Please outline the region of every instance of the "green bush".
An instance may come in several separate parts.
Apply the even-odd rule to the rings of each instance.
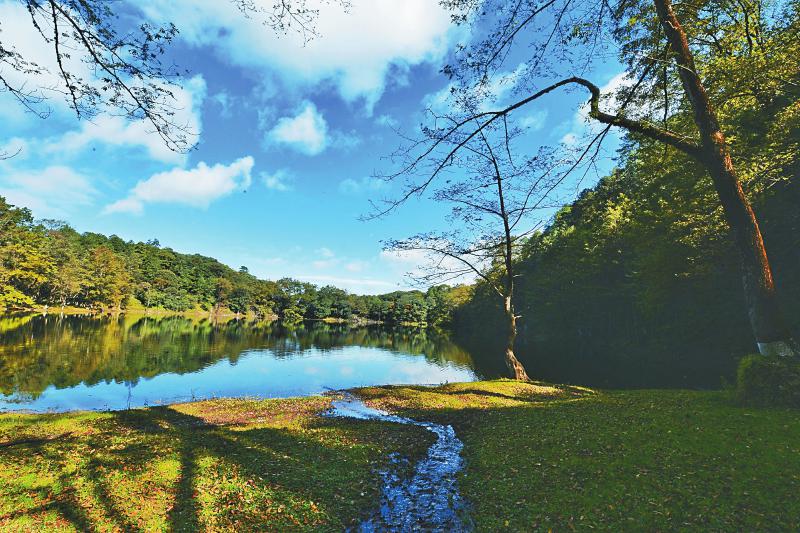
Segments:
[[[800,407],[800,362],[799,358],[776,357],[770,357],[759,355],[749,355],[740,360],[737,371],[736,395],[739,402],[749,406],[783,406]]]

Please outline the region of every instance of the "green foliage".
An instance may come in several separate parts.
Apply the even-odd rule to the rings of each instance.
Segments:
[[[35,303],[30,297],[22,293],[12,286],[3,286],[0,295],[0,308],[3,308],[13,310],[26,310],[34,307]]]
[[[800,362],[794,358],[778,357],[768,357],[756,354],[746,356],[740,360],[737,370],[736,391],[737,400],[744,405],[757,406],[779,406],[800,407]]]
[[[257,279],[245,266],[234,270],[211,258],[177,253],[168,248],[162,248],[157,240],[136,243],[92,233],[80,234],[66,224],[55,221],[35,222],[29,210],[12,207],[0,196],[0,309],[29,309],[37,304],[119,310],[132,303],[139,308],[182,312],[198,309],[219,313],[249,314],[262,318],[276,316],[288,323],[297,323],[305,319],[331,319],[423,324],[440,324],[448,322],[454,309],[463,301],[464,287],[433,287],[426,294],[419,291],[400,291],[378,296],[353,295],[333,286],[320,287],[289,278],[273,281]]]

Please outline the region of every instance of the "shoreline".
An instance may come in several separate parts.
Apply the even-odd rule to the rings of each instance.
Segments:
[[[193,310],[180,312],[161,309],[140,309],[102,310],[74,307],[68,306],[64,308],[58,307],[38,306],[32,309],[24,310],[16,310],[0,309],[0,317],[37,316],[83,316],[93,318],[127,316],[152,317],[157,318],[180,317],[194,319],[225,320],[244,320],[256,322],[282,322],[277,315],[259,316],[252,313],[240,314],[229,312],[213,313],[209,311]],[[286,324],[293,325],[309,322],[316,322],[328,324],[343,324],[361,327],[383,325],[382,326],[419,328],[440,327],[421,322],[404,322],[396,323],[379,320],[365,319],[358,317],[347,319],[326,317],[321,319],[305,318],[299,321]]]

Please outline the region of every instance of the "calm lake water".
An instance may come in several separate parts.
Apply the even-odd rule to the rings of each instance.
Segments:
[[[119,409],[215,397],[283,397],[314,394],[334,389],[383,384],[435,384],[458,381],[471,381],[478,378],[471,355],[440,330],[376,327],[355,327],[315,323],[288,330],[274,323],[250,323],[239,321],[220,323],[176,317],[161,318],[141,317],[99,318],[50,316],[0,316],[0,410],[57,411],[92,409]]]

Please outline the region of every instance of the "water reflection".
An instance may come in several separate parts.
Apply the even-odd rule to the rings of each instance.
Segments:
[[[471,355],[449,339],[447,334],[433,330],[402,328],[360,327],[315,323],[288,330],[274,323],[216,322],[175,317],[161,318],[143,317],[93,318],[69,316],[15,316],[0,318],[0,409],[54,410],[122,408],[217,396],[249,396],[278,397],[318,393],[330,388],[399,383],[434,383],[476,380]]]

